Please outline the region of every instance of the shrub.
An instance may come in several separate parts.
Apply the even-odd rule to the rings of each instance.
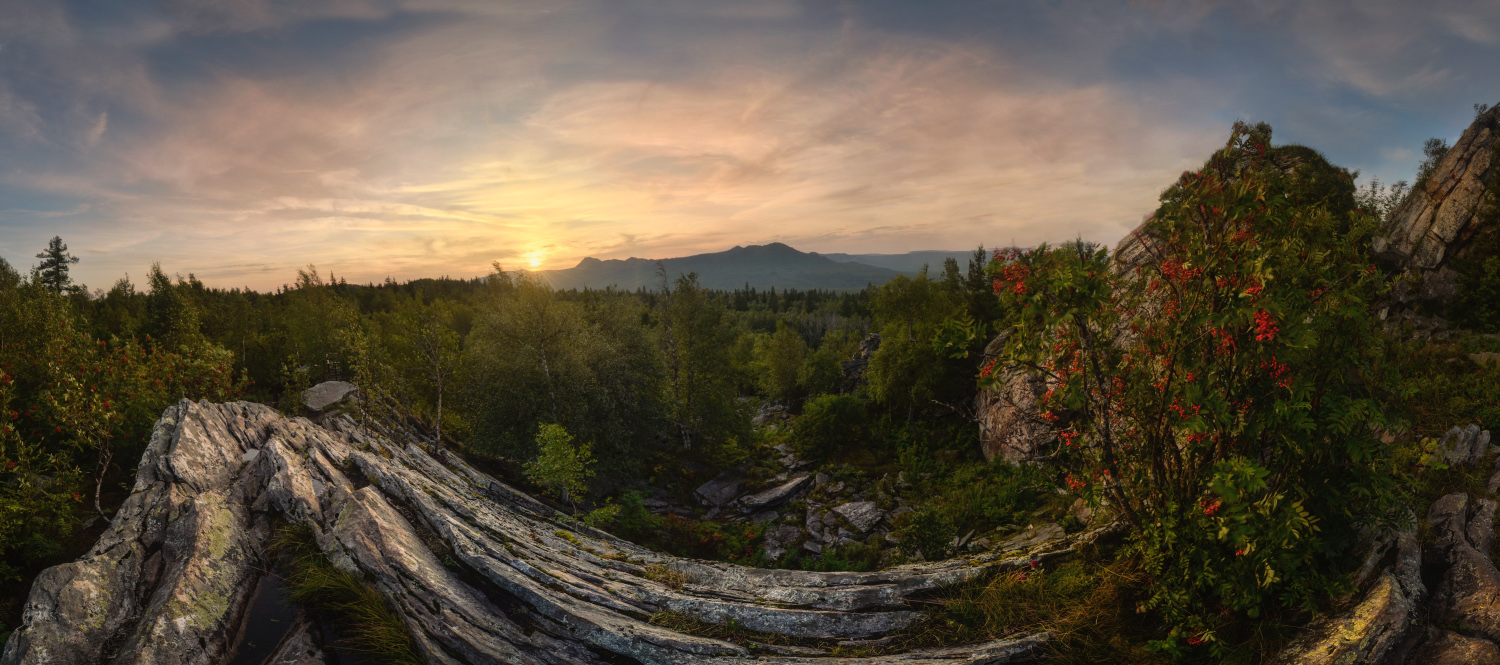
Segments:
[[[957,529],[950,519],[942,512],[933,508],[927,508],[902,517],[896,533],[900,539],[899,550],[908,557],[913,556],[920,552],[925,559],[931,561],[945,558],[951,554],[951,545],[957,534]]]
[[[846,395],[821,395],[806,402],[803,413],[794,424],[793,443],[797,450],[805,455],[818,458],[830,457],[864,441],[868,438],[868,414],[864,405],[858,398]]]
[[[525,468],[526,476],[532,481],[557,492],[563,501],[569,501],[570,494],[577,494],[587,491],[586,480],[593,475],[592,446],[588,443],[574,445],[573,438],[562,426],[548,423],[540,426],[536,439],[538,454]]]
[[[1228,621],[1286,607],[1310,607],[1344,588],[1340,571],[1358,523],[1388,517],[1400,496],[1389,466],[1391,451],[1373,434],[1386,418],[1369,391],[1379,381],[1378,344],[1368,306],[1385,283],[1364,254],[1375,220],[1353,209],[1352,178],[1343,173],[1345,193],[1330,179],[1335,170],[1306,148],[1270,149],[1270,127],[1237,123],[1228,143],[1197,172],[1187,172],[1162,195],[1162,204],[1138,238],[1141,258],[1137,266],[1111,264],[1106,251],[1077,246],[1007,254],[991,264],[994,289],[1013,316],[1004,355],[981,370],[981,383],[995,383],[998,361],[1047,375],[1057,384],[1043,396],[1037,417],[1052,421],[1059,432],[1050,456],[1066,473],[1070,489],[1108,504],[1132,526],[1131,546],[1154,581],[1144,606],[1158,611],[1173,629],[1163,648],[1215,641],[1215,632]]]

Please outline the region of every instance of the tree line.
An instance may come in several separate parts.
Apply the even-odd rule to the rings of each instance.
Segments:
[[[536,462],[538,443],[559,438],[552,425],[589,447],[598,462],[597,490],[605,491],[639,480],[652,466],[684,455],[711,462],[748,445],[753,413],[765,401],[777,401],[797,412],[805,400],[846,390],[842,367],[869,332],[884,335],[857,398],[906,428],[924,417],[968,425],[959,415],[974,396],[974,361],[948,358],[934,350],[930,340],[949,317],[992,320],[999,314],[984,269],[990,257],[981,247],[964,268],[952,260],[934,270],[854,292],[742,289],[725,292],[701,288],[695,275],[660,273],[657,289],[557,291],[533,275],[499,269],[482,278],[351,284],[308,266],[290,284],[269,292],[209,287],[193,275],[171,276],[159,265],[149,266],[142,287],[123,276],[106,290],[74,285],[68,270],[78,262],[56,237],[27,274],[0,262],[0,577],[15,577],[50,556],[89,513],[108,514],[111,492],[128,480],[160,411],[179,399],[254,399],[297,414],[300,391],[324,380],[348,380],[402,408],[430,434],[479,458],[513,466]]]

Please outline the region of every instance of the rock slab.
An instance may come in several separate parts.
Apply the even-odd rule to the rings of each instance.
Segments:
[[[892,634],[923,618],[905,603],[912,594],[968,581],[1024,562],[979,556],[864,573],[766,570],[665,556],[572,521],[526,495],[480,472],[442,448],[363,428],[345,414],[311,422],[253,403],[214,404],[184,401],[164,411],[139,464],[135,487],[95,546],[81,559],[43,571],[32,588],[19,625],[0,656],[0,665],[226,664],[265,560],[273,520],[311,529],[319,548],[334,565],[365,580],[385,597],[403,618],[420,654],[432,665],[504,663],[526,665],[603,665],[607,663],[742,665],[764,661],[741,645],[651,625],[649,616],[666,610],[710,623],[735,622],[751,630],[803,638],[861,640]],[[1046,645],[1046,633],[957,647],[859,659],[795,656],[780,661],[813,665],[946,665],[1012,662],[1031,657]],[[278,655],[292,662],[318,657],[305,643],[288,642]],[[672,584],[659,581],[662,568],[674,571]]]

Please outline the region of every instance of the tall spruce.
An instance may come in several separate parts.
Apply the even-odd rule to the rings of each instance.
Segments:
[[[74,290],[69,273],[69,266],[78,263],[81,259],[68,253],[68,246],[62,242],[60,236],[55,236],[49,242],[47,249],[35,256],[42,261],[37,267],[42,284],[57,293]]]

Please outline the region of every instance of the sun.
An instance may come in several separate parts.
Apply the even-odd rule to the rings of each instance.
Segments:
[[[524,257],[531,268],[535,269],[540,267],[545,257],[545,253],[541,250],[533,250],[524,255]]]

